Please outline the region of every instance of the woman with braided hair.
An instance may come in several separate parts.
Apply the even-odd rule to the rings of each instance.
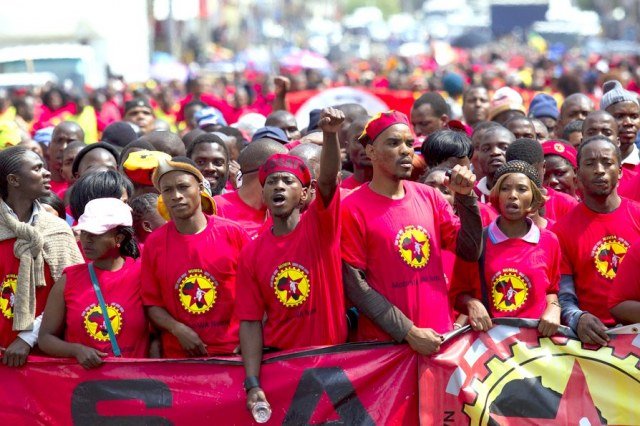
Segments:
[[[52,285],[61,275],[64,268],[83,261],[70,228],[63,220],[47,212],[37,200],[41,197],[49,194],[51,187],[51,175],[38,155],[21,145],[0,151],[0,312],[0,346],[3,364],[13,367],[22,366],[37,342],[42,312]]]
[[[560,266],[561,254],[558,239],[552,232],[538,228],[529,216],[544,205],[545,199],[540,189],[541,183],[537,172],[533,166],[523,161],[516,160],[507,162],[496,171],[496,183],[490,193],[491,204],[497,208],[500,214],[484,231],[484,248],[478,264],[471,264],[458,259],[454,267],[453,280],[450,295],[458,311],[468,314],[470,324],[475,331],[486,331],[492,327],[491,317],[512,317],[540,319],[538,331],[545,336],[554,335],[560,324],[560,306],[557,295],[560,278]]]

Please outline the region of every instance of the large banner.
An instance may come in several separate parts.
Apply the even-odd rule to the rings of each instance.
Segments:
[[[249,425],[254,421],[245,407],[246,396],[243,389],[244,371],[240,358],[178,361],[172,360],[109,360],[97,369],[85,370],[75,362],[31,357],[26,367],[18,369],[0,368],[0,425],[7,425]],[[273,410],[269,424],[301,425],[338,421],[346,425],[388,425],[415,424],[418,417],[417,358],[406,345],[348,345],[296,353],[284,353],[268,357],[262,370],[261,381]]]
[[[577,340],[563,336],[540,338],[530,322],[504,321],[485,334],[461,330],[447,339],[438,355],[431,357],[418,356],[406,345],[378,344],[354,344],[267,355],[261,374],[262,383],[273,410],[269,424],[421,425],[640,425],[640,365],[640,338],[638,334],[613,334],[609,347],[586,347]],[[18,369],[0,368],[0,425],[250,425],[254,421],[245,407],[245,394],[242,387],[245,372],[238,357],[189,360],[147,360],[109,359],[98,369],[85,370],[72,360],[31,357],[26,366]]]
[[[638,363],[640,359],[640,334],[612,334],[608,347],[592,347],[582,344],[577,340],[562,336],[547,338],[539,337],[535,328],[525,328],[526,322],[517,320],[507,320],[505,325],[496,326],[486,333],[467,332],[447,342],[439,355],[421,360],[420,367],[420,419],[422,425],[581,425],[640,425],[640,372]]]

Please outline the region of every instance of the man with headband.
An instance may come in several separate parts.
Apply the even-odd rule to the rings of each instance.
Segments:
[[[456,217],[451,207],[436,189],[407,180],[412,171],[413,143],[415,138],[406,115],[392,111],[378,115],[369,121],[360,139],[373,166],[373,180],[355,190],[344,200],[342,215],[342,238],[343,276],[347,295],[361,313],[357,331],[357,341],[406,341],[418,353],[429,355],[439,350],[443,333],[452,330],[453,324],[441,259],[441,250],[449,249],[465,260],[477,261],[481,246],[482,224],[475,196],[472,192],[475,177],[466,167],[455,165],[445,183],[455,195],[455,205],[460,217]]]
[[[344,120],[344,112],[329,107],[320,114],[319,126],[323,133],[323,145],[317,182],[312,180],[310,171],[300,158],[287,154],[273,154],[259,169],[259,179],[263,189],[263,197],[273,220],[273,226],[247,245],[241,254],[238,269],[238,290],[235,313],[240,320],[240,341],[246,375],[247,406],[250,410],[257,401],[267,401],[258,381],[263,347],[284,349],[345,343],[347,335],[346,316],[341,274],[340,243],[340,197],[337,189],[341,160],[337,134]],[[301,210],[313,190],[318,194],[303,215]]]

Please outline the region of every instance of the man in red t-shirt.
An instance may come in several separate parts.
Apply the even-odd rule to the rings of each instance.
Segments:
[[[370,118],[369,116],[360,116],[355,119],[347,130],[346,135],[347,152],[353,167],[353,174],[342,181],[340,186],[345,189],[352,190],[371,180],[373,172],[370,159],[366,156],[363,145],[358,140]]]
[[[411,175],[414,137],[407,117],[401,113],[393,111],[377,115],[367,125],[360,139],[373,166],[373,177],[371,182],[355,190],[344,200],[342,216],[342,236],[343,276],[348,297],[361,313],[356,340],[407,341],[418,353],[431,354],[438,350],[442,341],[442,334],[453,329],[441,257],[442,249],[455,250],[456,254],[470,261],[477,261],[481,245],[482,224],[475,197],[472,193],[475,177],[466,167],[455,165],[446,183],[455,195],[455,201],[460,220],[455,215],[452,208],[438,191],[428,186],[406,180]]]
[[[619,147],[606,137],[597,136],[584,140],[578,150],[578,178],[583,190],[583,202],[560,219],[553,228],[558,237],[562,251],[561,276],[559,297],[562,308],[562,321],[572,328],[583,342],[606,345],[608,338],[605,330],[616,323],[607,309],[607,301],[613,281],[620,265],[632,243],[640,238],[640,205],[619,196],[616,189],[621,172],[621,156]]]
[[[345,115],[337,109],[328,108],[322,111],[319,125],[323,132],[323,146],[317,183],[317,197],[303,215],[301,210],[310,194],[311,173],[301,159],[288,154],[275,154],[260,168],[259,178],[263,188],[263,196],[273,219],[273,227],[246,246],[242,253],[239,265],[236,313],[240,321],[240,341],[246,375],[247,406],[250,410],[257,401],[267,401],[258,381],[263,346],[282,349],[345,343],[347,335],[345,308],[341,278],[339,209],[340,201],[337,180],[341,162],[337,134]]]
[[[70,183],[65,180],[62,174],[63,151],[70,143],[78,141],[84,143],[85,134],[80,126],[73,122],[66,121],[57,125],[54,129],[51,137],[51,141],[48,147],[48,163],[51,174],[51,191],[60,197],[63,198],[66,191]]]
[[[142,257],[142,299],[151,322],[160,330],[164,358],[174,358],[232,353],[237,347],[239,322],[233,315],[235,300],[237,263],[240,251],[249,238],[237,224],[216,216],[208,216],[203,213],[202,198],[208,196],[203,190],[204,177],[195,167],[187,163],[161,160],[152,177],[153,184],[159,192],[171,218],[170,222],[157,229],[147,238]]]
[[[242,174],[242,184],[237,191],[233,191],[214,197],[217,208],[217,215],[235,222],[242,226],[251,238],[255,238],[264,227],[268,217],[267,209],[264,203],[262,195],[262,187],[258,178],[258,171],[268,158],[277,153],[286,153],[287,149],[282,144],[270,139],[259,139],[250,143],[241,153],[238,159]]]

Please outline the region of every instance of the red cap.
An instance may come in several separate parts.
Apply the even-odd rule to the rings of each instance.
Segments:
[[[471,127],[465,124],[459,120],[449,120],[446,125],[447,128],[454,131],[460,131],[466,133],[467,136],[470,137],[472,136],[473,130]]]
[[[548,140],[544,142],[543,141],[542,146],[544,155],[557,155],[563,158],[569,162],[574,168],[577,168],[577,150],[572,146],[564,142],[556,140]]]
[[[364,145],[371,143],[385,130],[391,126],[397,124],[405,124],[411,129],[408,117],[404,114],[397,111],[392,110],[387,112],[383,112],[376,115],[367,123],[364,130],[358,140]]]
[[[303,186],[308,186],[311,181],[311,175],[309,169],[300,158],[287,154],[274,154],[260,167],[258,176],[261,184],[263,186],[268,176],[274,173],[283,172],[291,173],[298,178]]]

